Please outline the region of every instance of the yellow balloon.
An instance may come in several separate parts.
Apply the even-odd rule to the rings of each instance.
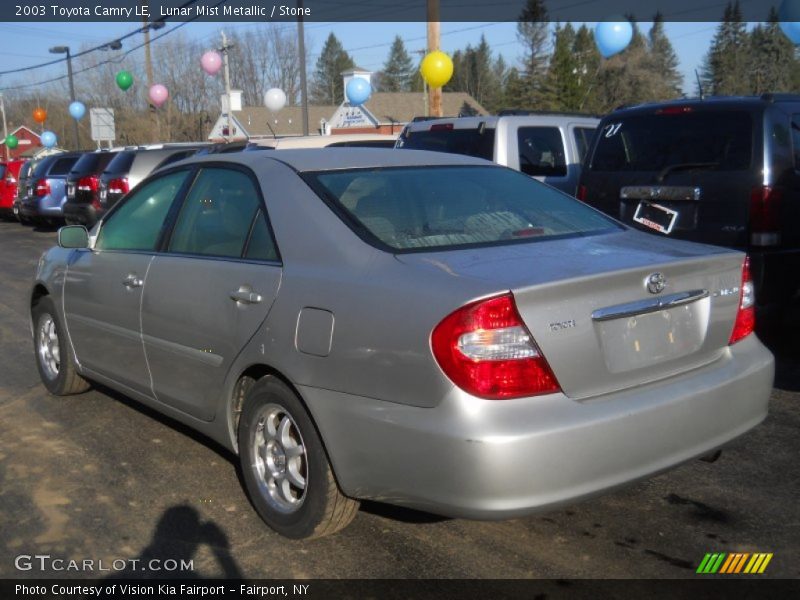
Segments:
[[[451,78],[453,74],[453,63],[449,56],[445,53],[437,50],[429,53],[425,56],[421,64],[420,71],[422,76],[429,86],[433,88],[443,87]]]

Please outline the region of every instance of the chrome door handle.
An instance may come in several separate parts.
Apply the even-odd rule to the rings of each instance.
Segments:
[[[129,274],[122,282],[123,285],[128,288],[140,288],[143,284],[143,280],[139,278],[133,274]]]
[[[230,298],[238,303],[249,304],[256,304],[262,302],[262,296],[244,285],[238,290],[230,293]]]

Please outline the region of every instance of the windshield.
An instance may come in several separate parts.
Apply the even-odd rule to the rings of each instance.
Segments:
[[[494,148],[495,130],[488,128],[457,129],[434,125],[435,129],[430,130],[408,131],[402,135],[397,144],[397,148],[434,151],[473,156],[489,160],[493,160]]]
[[[654,171],[667,173],[692,169],[692,165],[703,165],[703,170],[734,171],[749,169],[753,151],[753,120],[750,114],[744,111],[724,111],[716,112],[702,111],[673,114],[655,114],[623,117],[619,119],[610,118],[597,133],[598,142],[590,165],[591,171]]]
[[[454,167],[412,167],[319,172],[305,174],[304,179],[352,227],[369,241],[401,251],[525,242],[559,237],[594,234],[618,228],[617,224],[573,198],[517,172],[506,168],[474,166]]]

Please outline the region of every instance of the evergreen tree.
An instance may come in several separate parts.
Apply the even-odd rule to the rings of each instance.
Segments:
[[[749,69],[751,86],[749,92],[758,95],[767,92],[791,91],[792,87],[792,74],[796,68],[795,51],[792,42],[786,38],[780,29],[777,11],[773,5],[770,10],[768,21],[765,26],[759,25],[750,33],[750,65]]]
[[[571,23],[568,23],[564,26],[557,26],[554,35],[554,49],[550,61],[545,83],[547,109],[577,111],[582,99],[582,95],[579,81],[587,75],[583,71],[583,67],[575,53],[576,32]]]
[[[601,57],[595,41],[593,33],[586,25],[582,25],[576,33],[573,51],[576,57],[579,76],[578,81],[581,97],[577,110],[584,112],[600,112],[600,108],[597,103],[594,91],[595,83],[600,70]]]
[[[750,49],[746,26],[743,22],[739,1],[727,4],[723,15],[723,19],[717,29],[704,64],[704,70],[703,74],[705,93],[716,95],[735,95],[748,93],[750,86],[750,75],[748,71],[751,62],[749,58]]]
[[[311,85],[310,99],[313,104],[320,105],[337,105],[342,103],[344,99],[344,90],[342,72],[354,67],[354,62],[333,33],[327,38],[317,62]]]
[[[663,15],[659,12],[654,16],[652,28],[649,33],[649,46],[652,71],[659,76],[662,88],[654,99],[663,100],[681,96],[682,78],[678,70],[679,62],[671,43],[664,30]]]
[[[525,51],[523,57],[523,71],[521,75],[523,81],[524,103],[528,104],[527,108],[535,108],[542,103],[545,95],[544,83],[546,76],[549,50],[548,45],[548,14],[543,0],[527,0],[517,25],[517,36]]]
[[[514,109],[521,109],[528,108],[528,98],[529,94],[526,86],[526,82],[517,69],[512,67],[508,73],[503,90],[502,103],[499,108]]]
[[[413,77],[413,63],[399,34],[393,42],[387,59],[383,66],[381,82],[381,90],[387,92],[403,92],[410,91]]]

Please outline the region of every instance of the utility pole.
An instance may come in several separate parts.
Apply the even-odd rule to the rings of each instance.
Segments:
[[[427,38],[428,52],[432,52],[440,49],[440,38],[441,34],[440,17],[440,9],[439,0],[427,0]],[[443,116],[442,105],[442,88],[429,88],[429,115],[439,117]]]
[[[427,81],[422,77],[423,87],[423,98],[424,110],[423,114],[427,116],[430,110],[430,106]],[[422,61],[427,53],[425,49],[413,51],[415,54],[419,54]]]
[[[153,142],[158,142],[160,135],[160,121],[157,107],[149,100],[149,91],[153,84],[153,71],[150,42],[150,27],[147,22],[147,17],[143,15],[142,19],[144,26],[144,41],[146,74],[147,84],[145,92],[147,104],[152,116],[152,133],[151,138]],[[147,0],[142,0],[142,6],[147,6]]]
[[[8,135],[6,116],[3,93],[0,93],[0,111],[2,112],[3,134],[5,140],[7,139]],[[10,157],[8,145],[4,142],[4,147],[5,161],[8,162]]]
[[[230,142],[232,138],[232,119],[231,115],[232,111],[231,100],[231,90],[229,64],[228,51],[231,46],[228,45],[226,34],[222,30],[221,32],[222,44],[221,51],[223,55],[223,59],[225,86],[226,100],[227,106],[226,110],[227,120],[227,141]]]
[[[300,64],[301,92],[302,115],[303,127],[303,135],[309,135],[309,125],[308,102],[307,85],[306,58],[304,36],[303,0],[297,0],[298,14],[298,48]]]
[[[66,54],[70,99],[71,103],[75,101],[74,85],[70,49],[68,46],[57,46],[49,48],[49,52],[55,54]],[[75,150],[79,150],[78,125],[77,120],[73,119],[73,141]]]

